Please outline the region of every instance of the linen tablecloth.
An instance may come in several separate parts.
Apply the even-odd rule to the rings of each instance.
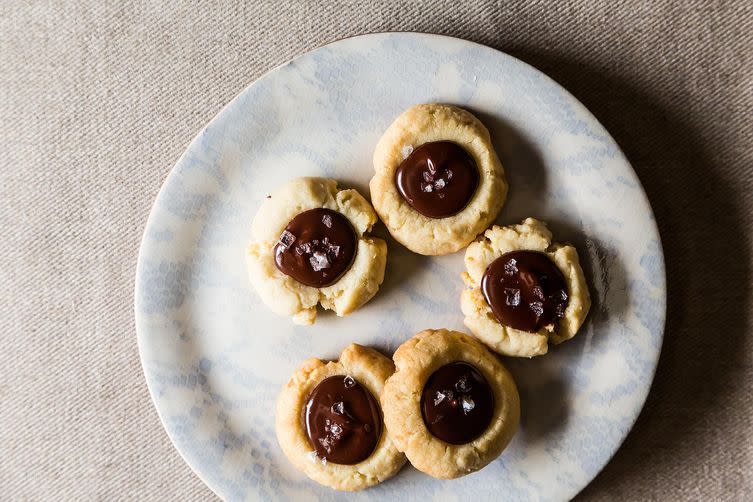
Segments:
[[[263,72],[317,46],[342,37],[377,31],[419,31],[446,34],[480,42],[510,53],[549,74],[582,101],[610,131],[635,167],[656,213],[667,260],[669,307],[665,341],[657,376],[643,413],[619,453],[579,498],[642,500],[743,500],[753,492],[753,318],[752,314],[753,222],[753,2],[745,1],[489,1],[321,2],[291,0],[217,3],[137,2],[5,2],[0,5],[0,294],[0,484],[7,499],[202,500],[213,496],[172,448],[149,398],[139,362],[134,329],[133,284],[137,251],[148,212],[161,183],[192,137],[235,95]]]

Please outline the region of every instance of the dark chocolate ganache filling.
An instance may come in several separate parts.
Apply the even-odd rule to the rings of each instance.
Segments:
[[[274,249],[275,263],[280,271],[301,283],[314,287],[323,287],[333,284],[351,267],[357,248],[357,237],[353,228],[348,219],[339,212],[324,208],[316,208],[301,213],[294,217],[280,235],[279,240]]]
[[[395,183],[400,194],[414,209],[423,215],[435,219],[444,218],[459,213],[471,200],[479,184],[479,173],[475,161],[465,149],[450,141],[427,142],[419,146],[398,166],[395,176]]]
[[[361,462],[369,457],[377,445],[381,432],[382,421],[378,403],[367,389],[350,376],[332,376],[325,379],[316,386],[307,399],[303,412],[307,436],[318,457],[337,464],[353,465]]]
[[[530,332],[537,332],[543,327],[554,323],[563,317],[568,303],[568,292],[565,278],[559,269],[545,253],[532,251],[515,251],[504,254],[488,266],[482,279],[481,288],[484,296],[495,316],[501,324],[520,330]]]
[[[421,406],[423,419],[429,431],[437,438],[451,444],[465,444],[475,439],[484,433],[491,421],[494,409],[494,398],[493,393],[485,377],[473,366],[464,362],[454,362],[441,367],[430,376],[424,387],[421,399]]]

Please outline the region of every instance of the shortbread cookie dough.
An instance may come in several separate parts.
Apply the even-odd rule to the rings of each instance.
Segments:
[[[585,319],[590,307],[590,297],[576,249],[572,245],[552,243],[552,235],[544,223],[529,217],[520,224],[505,227],[495,226],[486,231],[480,240],[469,245],[465,254],[466,271],[462,275],[467,288],[461,293],[461,307],[465,317],[464,322],[474,335],[493,350],[503,355],[529,357],[548,353],[548,343],[558,344],[575,336]]]
[[[385,132],[377,144],[373,158],[375,174],[370,183],[371,198],[377,212],[393,237],[412,251],[426,255],[440,255],[454,252],[465,247],[494,220],[505,200],[507,187],[502,166],[493,148],[488,130],[477,118],[465,110],[452,106],[437,104],[424,104],[412,107],[400,115]]]
[[[293,375],[280,394],[276,411],[276,431],[279,444],[290,462],[314,481],[337,490],[357,491],[381,482],[397,473],[406,461],[405,456],[397,450],[384,429],[378,397],[382,391],[385,380],[394,372],[394,366],[391,360],[372,349],[351,343],[342,353],[339,360],[327,362],[314,358],[307,360]]]
[[[385,425],[397,449],[404,452],[414,467],[436,478],[450,479],[459,477],[481,469],[500,455],[512,438],[518,427],[520,412],[519,396],[513,379],[498,359],[476,340],[463,333],[441,329],[422,331],[399,347],[393,357],[397,370],[386,382],[381,396]]]
[[[295,324],[312,324],[317,317],[317,303],[343,317],[358,308],[374,296],[383,280],[386,263],[387,247],[383,240],[365,235],[378,219],[368,201],[355,190],[339,190],[335,180],[320,178],[296,178],[278,189],[259,209],[252,224],[252,239],[247,251],[247,265],[251,283],[265,304],[276,313],[292,317]]]

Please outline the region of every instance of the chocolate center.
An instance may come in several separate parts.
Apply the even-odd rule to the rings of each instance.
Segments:
[[[378,404],[369,391],[350,376],[332,376],[325,379],[314,388],[307,400],[304,409],[304,419],[309,442],[319,458],[338,464],[352,465],[367,459],[376,447],[381,431],[381,417]]]
[[[441,367],[431,375],[424,387],[421,399],[421,405],[423,420],[432,435],[450,444],[465,444],[479,437],[487,428],[492,418],[494,407],[494,399],[492,391],[483,375],[473,366],[464,362],[454,362]]]
[[[541,252],[527,251],[513,251],[505,254],[498,258],[487,267],[481,283],[481,289],[494,314],[501,324],[523,331],[536,332],[546,325],[552,324],[563,317],[568,301],[567,285],[563,274],[547,255]]]
[[[357,237],[348,219],[338,212],[323,208],[317,208],[300,213],[293,218],[282,233],[274,249],[275,263],[278,269],[285,274],[306,285],[314,287],[323,287],[333,284],[351,267],[356,251]]]
[[[458,213],[468,204],[475,192],[479,182],[479,173],[475,162],[468,152],[456,144],[449,141],[437,141],[423,144],[416,148],[396,169],[395,182],[401,196],[417,211],[425,216],[437,219],[451,216]]]

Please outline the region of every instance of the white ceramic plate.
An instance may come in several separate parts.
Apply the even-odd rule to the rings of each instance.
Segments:
[[[208,486],[225,499],[377,498],[553,500],[570,498],[594,478],[618,448],[637,417],[649,390],[662,343],[666,295],[663,255],[651,208],[631,167],[609,134],[579,102],[544,74],[506,54],[466,41],[434,35],[396,33],[369,35],[339,41],[303,55],[263,76],[234,99],[193,141],[164,184],[149,218],[139,256],[136,285],[136,319],[140,352],[150,392],[166,430],[182,456]],[[549,222],[557,240],[568,240],[578,246],[594,302],[588,322],[577,337],[532,360],[506,359],[522,394],[522,423],[518,434],[503,455],[480,472],[452,481],[437,481],[407,466],[396,478],[354,496],[341,494],[314,484],[290,466],[277,445],[274,432],[274,404],[278,391],[298,364],[308,357],[335,358],[350,341],[374,346],[388,353],[420,329],[445,327],[464,330],[459,302],[463,253],[433,258],[418,256],[390,240],[387,274],[383,288],[368,305],[344,319],[322,314],[313,327],[298,327],[268,311],[249,287],[243,259],[252,217],[267,193],[294,176],[313,175],[335,178],[368,196],[372,151],[379,136],[399,113],[415,103],[447,102],[472,110],[489,127],[510,181],[510,196],[497,221],[507,225],[530,215]]]

